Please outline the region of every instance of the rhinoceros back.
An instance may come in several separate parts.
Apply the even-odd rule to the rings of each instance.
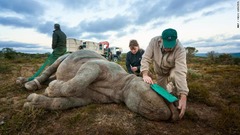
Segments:
[[[82,59],[99,59],[106,60],[104,57],[97,53],[93,51],[89,50],[80,50],[78,51],[77,51],[73,53],[69,56],[69,59],[74,59],[74,61],[78,61]]]
[[[93,51],[87,50],[80,50],[70,54],[66,59],[64,59],[58,67],[56,74],[57,79],[66,81],[74,77],[81,66],[85,63],[92,60],[101,60],[108,61],[104,57],[97,53]]]

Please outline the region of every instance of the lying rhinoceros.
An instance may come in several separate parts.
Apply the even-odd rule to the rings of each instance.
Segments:
[[[161,120],[178,119],[178,112],[176,108],[168,107],[168,103],[151,89],[149,84],[145,83],[142,78],[132,74],[128,74],[121,66],[116,63],[107,61],[104,57],[92,51],[85,50],[81,50],[76,52],[62,56],[54,63],[50,66],[38,77],[35,80],[26,82],[25,78],[21,77],[17,79],[17,83],[21,83],[29,90],[36,90],[40,88],[43,83],[49,80],[50,76],[55,75],[56,76],[55,80],[51,81],[43,94],[37,94],[33,93],[28,96],[27,101],[24,105],[24,107],[30,107],[43,108],[52,110],[65,109],[83,106],[93,103],[125,103],[130,110],[139,114],[149,119],[158,121]]]

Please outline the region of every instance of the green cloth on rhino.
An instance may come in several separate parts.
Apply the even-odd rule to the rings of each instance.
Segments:
[[[66,53],[66,48],[62,47],[57,47],[59,48],[54,49],[52,53],[53,54],[49,56],[50,61],[49,59],[49,65],[50,65],[56,61],[59,57]]]
[[[52,54],[49,55],[47,59],[42,65],[39,69],[32,77],[28,78],[28,81],[30,81],[34,79],[38,76],[39,76],[41,72],[45,69],[46,66],[50,66],[52,64],[61,56],[66,53],[66,48],[60,47],[57,48],[53,50]]]
[[[30,81],[34,79],[35,79],[35,77],[39,76],[41,72],[45,69],[46,66],[49,66],[55,62],[58,58],[59,57],[64,54],[66,53],[66,38],[67,38],[64,32],[61,31],[60,26],[58,28],[53,31],[52,38],[52,47],[53,51],[52,53],[39,69],[32,77],[28,78],[28,81]]]

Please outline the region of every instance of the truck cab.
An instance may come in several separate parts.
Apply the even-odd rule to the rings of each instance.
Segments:
[[[110,55],[110,60],[116,62],[120,60],[121,60],[122,48],[118,47],[110,47],[109,50],[109,55],[110,53],[109,57]]]

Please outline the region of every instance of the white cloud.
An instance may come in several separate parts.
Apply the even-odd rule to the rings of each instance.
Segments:
[[[0,35],[0,40],[3,41],[10,41],[21,42],[31,44],[38,44],[42,46],[49,46],[50,48],[52,40],[51,37],[50,37],[45,34],[39,33],[35,31],[37,30],[32,29],[22,28],[18,28],[18,29],[10,27],[2,26],[0,24],[0,29],[5,32],[1,32]]]

